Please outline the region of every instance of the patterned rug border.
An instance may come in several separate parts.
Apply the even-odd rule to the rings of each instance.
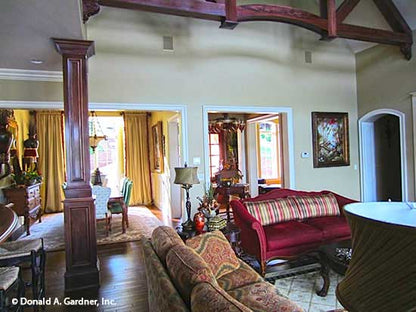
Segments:
[[[134,207],[129,207],[129,228],[126,229],[126,233],[122,235],[121,222],[121,214],[113,215],[112,220],[112,230],[107,238],[105,234],[105,222],[97,222],[97,246],[105,245],[123,242],[139,241],[144,237],[150,237],[153,229],[163,224],[146,206],[136,206]],[[37,222],[30,227],[31,235],[27,236],[24,234],[17,240],[26,240],[44,237],[45,250],[48,252],[64,250],[65,246],[64,239],[64,220],[63,213],[57,213],[55,214],[47,214],[42,217],[42,223]]]

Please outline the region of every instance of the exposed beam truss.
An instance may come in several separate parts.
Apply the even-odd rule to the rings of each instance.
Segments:
[[[351,12],[359,2],[361,0],[344,0],[340,5],[337,10],[336,15],[337,21],[340,23],[344,21],[345,19]]]
[[[325,39],[343,38],[399,46],[406,59],[411,59],[411,47],[413,43],[412,32],[404,19],[391,0],[373,0],[391,27],[393,31],[384,30],[347,24],[343,22],[360,0],[344,0],[337,9],[335,5],[335,0],[320,0],[320,16],[308,12],[300,9],[287,6],[259,4],[237,5],[237,0],[115,0],[83,0],[84,16],[85,22],[91,16],[98,13],[100,5],[105,6],[138,10],[217,21],[221,22],[221,28],[234,29],[240,22],[257,21],[270,21],[286,23],[302,27],[319,34]]]

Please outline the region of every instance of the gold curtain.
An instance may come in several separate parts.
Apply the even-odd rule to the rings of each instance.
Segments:
[[[43,179],[43,183],[41,188],[42,206],[43,211],[49,213],[63,211],[62,201],[64,197],[62,185],[65,181],[63,135],[62,126],[62,115],[60,111],[41,111],[36,113],[36,120],[37,132],[39,143],[38,154],[39,152],[39,160],[38,167]]]
[[[150,176],[149,153],[147,115],[143,113],[124,113],[125,135],[125,140],[126,176],[133,181],[133,187],[131,197],[131,205],[138,204],[151,204],[151,183]]]
[[[117,142],[118,160],[118,168],[117,166],[118,172],[118,176],[119,180],[123,177],[125,176],[125,163],[124,158],[125,160],[124,153],[124,130],[122,126],[119,130],[118,138]],[[119,186],[121,190],[121,185],[119,185]]]

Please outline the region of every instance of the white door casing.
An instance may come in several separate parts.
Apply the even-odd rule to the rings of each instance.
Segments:
[[[392,109],[378,109],[368,113],[359,119],[358,124],[359,139],[360,171],[360,179],[361,201],[366,202],[375,201],[376,197],[375,161],[374,140],[374,121],[384,115],[393,115],[399,118],[400,137],[401,171],[402,195],[402,201],[408,201],[407,163],[406,146],[405,113]]]

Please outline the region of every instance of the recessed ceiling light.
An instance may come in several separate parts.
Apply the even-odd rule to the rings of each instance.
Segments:
[[[32,59],[31,58],[30,63],[35,64],[37,65],[45,63],[43,62],[45,61],[38,59]]]

